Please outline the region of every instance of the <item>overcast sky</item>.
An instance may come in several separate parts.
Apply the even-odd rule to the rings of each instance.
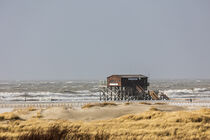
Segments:
[[[16,1],[0,0],[0,80],[40,80],[103,79],[111,74],[144,74],[153,79],[158,78],[174,78],[178,79],[182,78],[210,78],[210,0],[146,0],[142,1],[138,0],[106,0],[102,1],[98,0],[59,0],[55,1],[51,0],[20,0]]]

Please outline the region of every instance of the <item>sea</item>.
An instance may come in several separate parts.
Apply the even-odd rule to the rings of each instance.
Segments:
[[[26,101],[31,102],[94,102],[100,100],[100,88],[105,85],[106,85],[105,80],[84,80],[86,81],[78,80],[67,81],[0,81],[0,102],[22,102]],[[150,80],[149,83],[150,83],[149,90],[153,90],[165,93],[169,98],[174,99],[189,99],[210,100],[210,80],[205,79],[199,80],[201,79],[188,80],[184,79],[180,80],[169,79],[165,80],[159,80]]]

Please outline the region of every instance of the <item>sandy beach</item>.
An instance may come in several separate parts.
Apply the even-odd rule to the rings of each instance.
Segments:
[[[22,139],[26,140],[37,139],[82,139],[86,140],[91,139],[209,139],[210,137],[210,109],[197,106],[193,107],[170,105],[166,103],[150,103],[146,102],[124,103],[117,103],[111,102],[109,103],[96,103],[83,105],[81,108],[76,107],[57,107],[35,108],[30,107],[24,108],[17,108],[10,112],[5,112],[0,114],[0,139]]]
[[[36,111],[41,111],[42,120],[43,119],[51,119],[49,120],[55,119],[55,120],[59,119],[73,121],[89,121],[102,120],[106,120],[120,117],[124,115],[131,114],[138,114],[147,111],[151,108],[156,108],[162,111],[175,111],[186,110],[189,108],[183,107],[170,105],[164,104],[158,105],[158,103],[154,104],[149,103],[145,102],[141,102],[137,103],[128,103],[130,104],[122,103],[117,103],[113,105],[109,105],[102,107],[101,107],[96,104],[101,104],[99,103],[93,103],[97,106],[90,107],[86,107],[86,105],[83,106],[83,108],[77,108],[57,107],[52,107],[37,109],[34,111],[28,112],[27,114],[23,114],[19,113],[20,109],[15,109],[15,110],[20,118],[21,117],[23,119],[27,119],[31,118],[28,116],[32,116],[38,112]],[[24,109],[22,109],[22,110],[26,110]]]

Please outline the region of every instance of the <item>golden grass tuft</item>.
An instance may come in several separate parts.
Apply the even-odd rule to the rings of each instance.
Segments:
[[[160,111],[160,110],[154,107],[152,107],[151,106],[150,111]]]
[[[168,103],[164,103],[158,102],[153,104],[157,105],[166,105]]]
[[[21,108],[15,109],[12,111],[15,112],[17,114],[25,115],[33,111],[36,111],[38,109],[31,107],[27,107],[29,108],[25,108],[19,109]]]
[[[7,120],[17,120],[21,118],[12,112],[6,112],[1,114],[0,115],[0,121]]]
[[[152,103],[146,102],[141,102],[138,104],[150,105],[152,105]]]
[[[124,103],[124,105],[128,105],[133,104],[131,102],[128,102]]]
[[[36,111],[38,109],[31,107],[27,108],[28,111]]]
[[[31,117],[33,118],[42,118],[42,113],[41,115],[42,110],[40,110],[35,113],[37,114]]]
[[[99,107],[112,106],[117,106],[117,104],[116,103],[108,102],[103,102],[105,103],[101,103],[87,104],[82,106],[82,109],[94,107]]]
[[[193,139],[204,139],[202,140],[210,139],[210,109],[202,109],[195,111],[186,111],[166,112],[162,112],[157,110],[147,111],[143,113],[137,114],[131,114],[127,115],[117,118],[109,120],[105,120],[89,122],[74,122],[59,120],[49,120],[39,119],[23,120],[9,121],[8,123],[4,123],[0,122],[0,139],[17,139],[21,140],[42,139],[49,140],[66,139],[70,139],[74,140],[78,139],[82,140],[111,139],[141,139],[145,140],[156,139],[161,139],[165,140],[174,139],[187,139],[185,140]]]

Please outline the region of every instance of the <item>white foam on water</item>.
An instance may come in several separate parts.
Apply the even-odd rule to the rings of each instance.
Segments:
[[[176,93],[191,93],[202,92],[209,91],[205,88],[195,88],[191,89],[173,89],[162,91],[167,94]]]
[[[26,98],[26,100],[35,101],[50,101],[54,100],[65,101],[71,101],[78,100],[76,101],[94,100],[99,99],[99,92],[91,92],[88,90],[80,90],[82,91],[78,91],[78,93],[61,93],[43,92],[8,92],[0,92],[0,101],[25,101]]]
[[[188,97],[191,98],[189,97],[198,98],[210,98],[210,90],[209,90],[206,88],[195,88],[191,89],[173,89],[161,91],[165,94],[171,98],[177,97],[180,98],[184,98]]]
[[[185,94],[189,93],[191,94],[192,92],[193,94],[193,90],[189,89],[169,89],[171,90],[167,90],[163,91],[165,94],[169,96],[169,95],[179,93],[187,93]]]
[[[72,81],[69,81],[65,83],[70,84],[74,82]]]
[[[193,91],[195,92],[199,92],[208,91],[207,88],[194,88]]]
[[[74,92],[81,93],[89,93],[91,91],[87,90],[79,90]]]
[[[5,82],[0,82],[0,85],[9,85],[9,83]]]

